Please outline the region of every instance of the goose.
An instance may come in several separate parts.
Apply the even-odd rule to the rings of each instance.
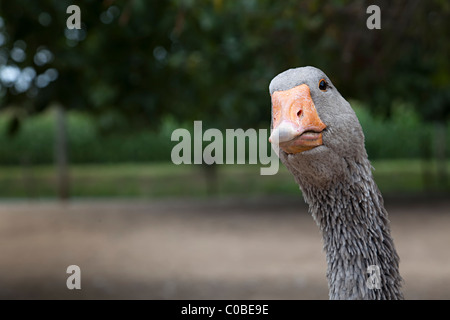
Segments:
[[[327,264],[327,276],[330,299],[362,299],[366,300],[403,299],[401,287],[403,281],[399,272],[399,259],[391,234],[389,221],[383,198],[373,178],[372,169],[364,144],[364,134],[357,117],[350,105],[341,95],[326,74],[318,68],[308,66],[286,70],[273,78],[269,86],[272,107],[271,132],[269,140],[281,161],[293,176],[300,189],[311,214],[322,235]]]

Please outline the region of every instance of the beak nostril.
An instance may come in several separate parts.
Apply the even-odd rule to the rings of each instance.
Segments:
[[[302,114],[302,110],[299,110],[297,113],[297,117],[300,117]]]

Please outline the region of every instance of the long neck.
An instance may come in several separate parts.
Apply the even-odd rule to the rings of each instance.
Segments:
[[[344,181],[340,178],[335,182],[331,183],[327,189],[317,189],[310,185],[300,185],[310,208],[311,213],[322,233],[328,266],[327,274],[330,299],[402,299],[401,286],[402,279],[399,274],[399,259],[390,232],[389,223],[382,197],[372,177],[370,162],[366,159],[358,163],[348,163],[348,172]]]

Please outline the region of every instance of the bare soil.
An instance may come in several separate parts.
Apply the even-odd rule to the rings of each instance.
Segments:
[[[5,299],[327,299],[326,264],[320,233],[301,198],[256,198],[249,199],[141,201],[78,200],[63,204],[52,201],[28,202],[4,202],[0,204],[0,298]],[[450,199],[427,201],[426,200],[386,201],[394,239],[401,260],[400,269],[405,282],[404,289],[406,299],[450,299]],[[81,269],[81,290],[69,290],[66,286],[67,275],[66,270],[69,265],[78,265]]]

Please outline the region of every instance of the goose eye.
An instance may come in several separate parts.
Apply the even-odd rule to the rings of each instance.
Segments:
[[[327,82],[323,79],[321,79],[319,83],[319,89],[323,91],[325,91],[328,87],[328,86]]]

